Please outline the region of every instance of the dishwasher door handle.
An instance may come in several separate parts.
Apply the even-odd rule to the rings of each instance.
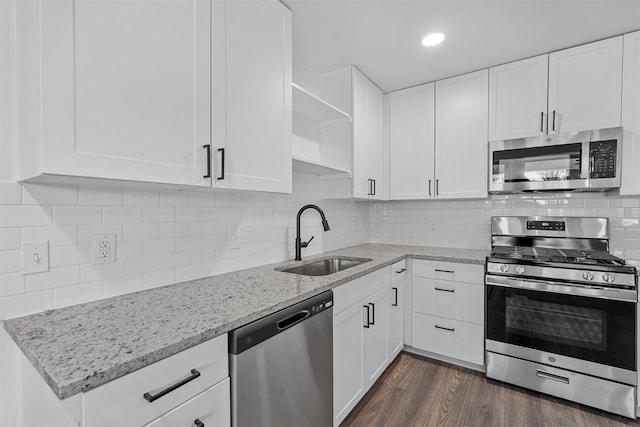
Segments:
[[[310,313],[308,310],[302,310],[280,321],[276,324],[278,330],[281,331],[291,327],[309,317]]]

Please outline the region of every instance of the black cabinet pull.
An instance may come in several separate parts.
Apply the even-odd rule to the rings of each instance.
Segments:
[[[439,194],[439,179],[436,179],[435,192],[437,197]]]
[[[369,328],[370,326],[370,320],[369,322],[370,314],[370,307],[367,305],[362,306],[365,308],[367,312],[366,313],[366,325],[363,325],[364,328]]]
[[[205,425],[201,420],[197,419],[195,419],[194,422],[195,426],[198,427],[205,427]]]
[[[398,306],[398,288],[392,287],[392,290],[394,290],[394,297],[395,303],[392,303],[392,306]]]
[[[372,181],[371,179],[367,179],[368,183],[368,191],[367,195],[372,195]]]
[[[436,272],[441,272],[454,274],[455,272],[455,270],[449,270],[439,269],[435,269]]]
[[[553,131],[557,130],[555,129],[556,117],[556,110],[553,110],[552,127],[552,131]]]
[[[376,195],[376,180],[374,179],[372,179],[373,185],[372,195]]]
[[[428,186],[428,193],[430,197],[432,195],[431,186],[432,181],[433,180],[429,179]]]
[[[448,289],[436,287],[434,289],[437,291],[441,291],[445,292],[454,293],[455,291],[455,289]]]
[[[170,386],[154,395],[153,395],[148,392],[143,395],[144,399],[151,403],[160,398],[173,391],[186,384],[199,377],[202,374],[197,370],[193,368],[190,372],[190,376]]]
[[[543,132],[544,132],[544,112],[541,112],[541,120],[540,124],[541,122],[540,131]]]
[[[452,332],[456,331],[455,330],[455,328],[449,328],[440,326],[436,324],[435,327],[435,328],[444,330]]]
[[[206,175],[203,175],[203,178],[211,178],[211,146],[212,145],[208,144],[207,145],[203,145],[203,148],[205,148],[207,152],[207,171]]]
[[[219,152],[221,153],[221,175],[216,179],[220,180],[224,180],[225,178],[225,148],[219,148],[218,151]]]
[[[370,323],[370,325],[375,325],[375,304],[373,303],[369,303],[369,304],[371,307],[372,319]]]
[[[400,274],[406,271],[406,268],[402,268],[399,270],[394,271],[398,274]]]

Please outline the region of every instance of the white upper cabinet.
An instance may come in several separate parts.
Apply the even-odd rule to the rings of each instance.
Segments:
[[[435,193],[438,198],[487,198],[488,164],[487,158],[488,70],[482,70],[440,81],[435,82],[436,101],[435,128],[435,166],[436,174]]]
[[[213,187],[289,193],[292,189],[291,141],[292,137],[292,66],[291,11],[277,0],[259,0],[229,1],[213,1],[213,18],[212,41],[213,49],[212,92],[213,119],[212,123]]]
[[[389,186],[390,192],[389,196],[391,200],[408,199],[426,199],[435,195],[435,176],[434,165],[435,143],[434,117],[435,87],[434,83],[430,83],[411,88],[393,92],[388,96],[389,112],[389,153],[390,171]]]
[[[620,195],[640,195],[640,147],[640,31],[624,35],[624,55],[622,121],[623,130],[622,166]]]
[[[192,186],[210,186],[210,180],[206,177],[206,145],[210,143],[210,50],[211,3],[205,0],[127,1],[95,0],[41,0],[16,3],[16,53],[18,84],[19,180],[75,182],[78,177],[112,179]]]
[[[367,199],[384,199],[388,197],[387,177],[384,170],[384,163],[387,158],[384,149],[384,143],[382,135],[383,92],[356,68],[352,66],[352,94],[353,146],[353,197]]]
[[[495,67],[490,69],[489,123],[489,140],[511,139],[541,135],[621,126],[622,66],[622,36],[612,38],[567,49]]]
[[[549,56],[549,95],[548,100],[549,122],[549,133],[570,132],[582,130],[621,126],[622,66],[622,50],[623,36],[604,40],[552,53]]]
[[[547,115],[548,56],[547,54],[495,67],[489,69],[489,140],[499,140],[534,136],[546,134]]]

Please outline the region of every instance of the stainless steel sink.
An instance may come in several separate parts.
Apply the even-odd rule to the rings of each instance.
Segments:
[[[322,276],[331,274],[359,265],[363,263],[371,261],[371,259],[361,258],[337,257],[334,257],[325,259],[285,269],[278,269],[278,271],[310,276]]]

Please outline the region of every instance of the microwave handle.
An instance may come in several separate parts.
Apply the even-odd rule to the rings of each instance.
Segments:
[[[582,144],[581,154],[580,175],[580,179],[589,179],[591,174],[592,164],[593,160],[590,151],[590,141],[583,141]]]

